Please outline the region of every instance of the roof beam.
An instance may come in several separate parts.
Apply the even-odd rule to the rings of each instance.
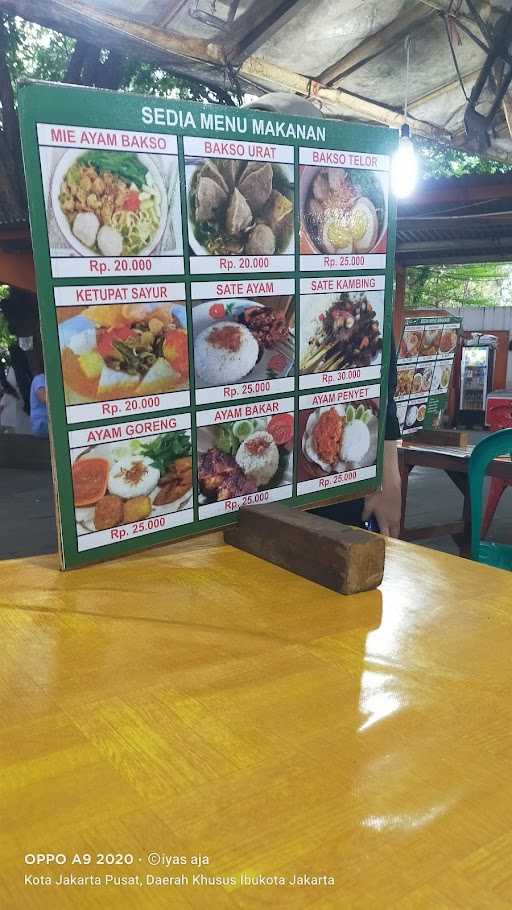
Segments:
[[[512,260],[512,244],[510,248],[503,251],[499,250],[494,247],[483,247],[479,253],[470,253],[464,250],[451,254],[442,249],[439,249],[430,253],[406,253],[402,254],[399,247],[397,247],[396,254],[397,263],[404,267],[411,267],[419,265],[455,265],[468,263],[509,262]]]
[[[464,256],[464,250],[473,251],[477,254],[484,248],[487,242],[491,246],[495,245],[501,248],[507,247],[512,258],[512,234],[493,237],[486,236],[477,238],[461,238],[451,239],[441,238],[434,240],[397,243],[397,255],[410,253],[418,256],[423,253],[440,254],[444,248],[447,256],[451,253]],[[480,253],[480,261],[485,261]]]
[[[223,63],[223,54],[219,47],[207,39],[179,35],[133,21],[129,21],[101,12],[96,8],[75,0],[48,0],[43,4],[38,0],[1,0],[1,10],[9,15],[15,15],[75,38],[125,53],[144,52],[144,58],[162,63],[166,57],[168,62],[171,55],[212,63]]]
[[[403,114],[384,106],[334,87],[328,87],[319,82],[253,56],[247,59],[239,69],[239,75],[255,81],[259,86],[263,82],[285,91],[293,92],[305,97],[316,99],[328,105],[349,109],[353,117],[378,122],[397,129],[403,122]],[[411,117],[410,121],[415,133],[434,139],[446,141],[450,139],[450,133],[434,125]]]
[[[96,44],[129,53],[137,53],[141,59],[156,60],[162,65],[183,67],[184,62],[202,62],[216,68],[217,72],[225,65],[223,49],[217,44],[206,39],[183,36],[102,13],[75,0],[47,0],[42,9],[39,0],[1,0],[4,11]],[[403,115],[375,102],[361,98],[337,88],[333,88],[252,55],[244,61],[238,70],[239,76],[260,85],[268,84],[270,89],[278,89],[317,99],[334,108],[349,110],[352,116],[397,128],[403,123]],[[413,128],[418,134],[435,139],[450,139],[450,133],[429,123],[411,118]]]
[[[261,0],[252,6],[234,22],[224,42],[224,47],[228,58],[234,62],[239,62],[251,54],[303,7],[307,4],[309,0]]]
[[[167,0],[165,11],[163,18],[160,20],[162,28],[166,28],[170,24],[177,13],[187,4],[187,0]]]
[[[330,85],[362,66],[405,38],[412,28],[416,27],[435,16],[435,12],[425,7],[424,3],[419,1],[413,6],[370,37],[363,40],[360,44],[341,59],[324,70],[318,78],[323,83]]]
[[[446,230],[460,232],[467,230],[472,230],[477,227],[484,228],[495,226],[505,227],[512,231],[512,211],[507,211],[480,214],[456,215],[434,215],[430,217],[398,217],[396,230],[401,231],[435,230],[440,231]],[[464,239],[462,232],[460,239]]]

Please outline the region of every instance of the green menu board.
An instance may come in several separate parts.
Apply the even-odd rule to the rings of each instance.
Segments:
[[[437,429],[448,402],[448,397],[461,322],[461,318],[445,316],[434,317],[427,316],[414,318],[406,318],[397,358],[397,387],[396,392],[397,412],[402,435],[412,434],[422,429]]]
[[[73,567],[234,523],[239,506],[274,501],[297,507],[363,495],[380,484],[389,354],[396,211],[389,189],[389,165],[398,135],[389,129],[321,119],[308,119],[41,83],[24,83],[20,88],[20,116],[49,400],[54,475],[63,567]]]

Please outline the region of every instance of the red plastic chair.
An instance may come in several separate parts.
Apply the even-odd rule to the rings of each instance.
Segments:
[[[505,481],[498,478],[490,478],[490,483],[481,530],[481,538],[485,539],[503,492],[510,485]]]

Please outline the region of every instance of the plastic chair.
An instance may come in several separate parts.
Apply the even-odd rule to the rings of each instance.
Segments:
[[[503,493],[509,485],[508,482],[495,477],[491,477],[488,489],[487,501],[485,508],[481,531],[481,538],[485,539]]]
[[[483,563],[505,569],[512,570],[512,545],[499,544],[481,540],[482,510],[482,497],[484,480],[487,468],[491,461],[502,455],[512,455],[512,429],[506,429],[494,433],[484,439],[476,445],[469,459],[469,486],[471,510],[471,558]]]

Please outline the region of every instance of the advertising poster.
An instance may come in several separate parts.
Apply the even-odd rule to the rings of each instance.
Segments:
[[[239,507],[278,501],[292,507],[306,507],[364,495],[380,484],[389,359],[396,209],[389,191],[389,163],[397,142],[397,131],[325,119],[315,120],[43,83],[24,83],[20,90],[20,115],[49,403],[61,564],[66,569],[226,526],[235,521]],[[440,338],[425,338],[423,329],[403,342],[400,407],[421,409],[428,400],[426,385],[442,394],[446,378],[442,326]]]
[[[397,412],[402,435],[408,435],[423,429],[435,429],[440,427],[442,416],[447,404],[455,354],[462,319],[447,316],[435,317],[406,318],[397,358],[397,385],[396,394]]]

